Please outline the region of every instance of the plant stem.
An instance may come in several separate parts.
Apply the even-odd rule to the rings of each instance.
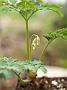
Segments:
[[[31,37],[30,44],[30,51],[29,58],[31,62],[32,59],[32,39]]]
[[[24,83],[20,76],[17,72],[13,70],[13,71],[18,78],[21,83]]]
[[[43,55],[44,55],[44,51],[45,52],[47,48],[50,43],[48,42],[43,51],[42,52],[41,56],[40,56],[39,60],[41,60]]]
[[[29,37],[28,26],[28,20],[26,20],[26,36],[27,48],[27,58],[29,61]]]
[[[24,84],[29,82],[31,80],[22,80],[22,79],[18,73],[16,71],[12,70],[18,78],[21,83]]]

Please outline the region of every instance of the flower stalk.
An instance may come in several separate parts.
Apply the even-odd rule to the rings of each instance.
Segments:
[[[43,51],[42,52],[41,56],[40,56],[39,60],[42,60],[42,58],[44,54],[44,53],[48,47],[50,43],[49,41],[46,46],[45,46]]]

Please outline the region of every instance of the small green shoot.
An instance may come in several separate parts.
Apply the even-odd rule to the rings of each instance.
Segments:
[[[40,57],[40,61],[41,60],[43,55],[47,48],[54,40],[58,38],[63,38],[61,39],[67,40],[67,28],[64,28],[60,29],[54,32],[48,32],[47,34],[43,35],[47,40],[48,42],[43,51]]]

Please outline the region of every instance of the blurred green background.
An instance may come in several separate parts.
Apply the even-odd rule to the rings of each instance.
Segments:
[[[25,31],[26,33],[25,26],[25,22],[23,18],[16,12],[10,13],[6,12],[5,14],[3,13],[0,14],[0,56],[13,57],[19,59],[17,60],[22,60],[26,59],[26,39],[25,35],[26,37]],[[34,15],[29,21],[29,40],[32,34],[38,34],[40,36],[41,40],[40,46],[34,51],[33,52],[33,56],[32,54],[33,59],[38,59],[41,53],[41,52],[46,44],[47,43],[46,39],[43,38],[43,34],[45,34],[45,33],[50,31],[54,31],[60,28],[64,28],[67,27],[67,1],[63,0],[48,0],[50,4],[52,2],[58,3],[63,5],[63,8],[60,10],[64,13],[64,17],[61,17],[59,16],[55,13],[48,11],[41,11]],[[67,41],[66,41],[59,39],[57,40],[55,40],[48,48],[42,59],[43,59],[43,62],[44,60],[46,65],[59,66],[67,68]],[[46,59],[45,57],[46,55]]]

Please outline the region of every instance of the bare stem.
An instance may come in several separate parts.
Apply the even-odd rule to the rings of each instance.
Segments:
[[[28,26],[28,20],[26,20],[26,36],[27,48],[27,58],[29,61],[29,37]]]
[[[47,48],[50,43],[48,42],[43,51],[42,52],[41,56],[40,56],[39,60],[41,60],[43,56],[45,51],[46,51]]]
[[[31,36],[30,45],[30,50],[29,59],[32,60],[32,38]]]
[[[12,70],[18,78],[21,83],[24,84],[29,82],[31,80],[23,80],[20,76],[16,71]]]

